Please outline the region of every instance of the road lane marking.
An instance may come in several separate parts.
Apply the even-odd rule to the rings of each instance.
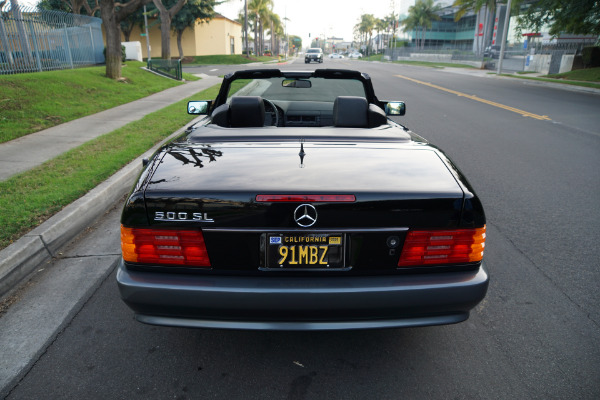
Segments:
[[[454,94],[460,97],[463,97],[493,106],[507,110],[521,115],[525,117],[530,117],[535,119],[542,120],[551,121],[551,118],[545,115],[539,115],[515,108],[498,103],[488,100],[480,98],[474,95],[471,95],[460,92],[446,88],[430,83],[421,81],[411,78],[400,75],[394,75],[397,77],[430,87],[443,91]]]
[[[219,70],[217,69],[212,69],[208,72],[213,72]]]

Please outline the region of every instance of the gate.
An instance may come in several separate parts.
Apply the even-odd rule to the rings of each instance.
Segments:
[[[40,10],[36,8],[19,6],[13,8],[10,4],[6,4],[0,10],[0,74],[8,74],[45,71],[59,69],[66,69],[97,64],[104,62],[103,43],[100,18],[78,15],[57,11]]]
[[[563,55],[566,54],[566,51],[560,50],[554,50],[552,51],[551,52],[551,57],[549,69],[548,75],[557,74],[560,72],[560,68]]]

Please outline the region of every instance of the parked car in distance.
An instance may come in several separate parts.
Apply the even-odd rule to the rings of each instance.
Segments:
[[[349,58],[355,58],[359,59],[362,58],[362,54],[359,52],[353,52],[348,55]]]
[[[344,58],[344,56],[338,53],[333,53],[329,55],[329,58],[342,59]]]
[[[492,45],[494,46],[489,46],[484,49],[483,57],[499,58],[501,49],[501,45]]]
[[[323,61],[323,53],[321,48],[309,48],[306,53],[305,56],[305,63],[309,63],[312,61],[319,62],[317,63],[322,63]]]

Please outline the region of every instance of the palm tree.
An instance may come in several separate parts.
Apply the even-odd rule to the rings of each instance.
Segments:
[[[418,16],[414,13],[409,13],[408,17],[401,22],[402,26],[404,27],[404,31],[415,31],[415,47],[419,47],[420,42],[419,41],[419,32],[420,34],[419,25],[419,21]],[[409,9],[410,12],[410,9],[412,6]]]
[[[278,14],[272,13],[270,19],[270,32],[269,32],[271,40],[271,50],[273,55],[275,55],[276,48],[275,47],[277,44],[277,54],[279,54],[279,37],[284,35],[284,31],[283,26],[281,22],[281,19]]]
[[[395,38],[396,34],[396,30],[398,26],[397,24],[398,16],[396,16],[393,11],[391,14],[383,18],[386,24],[386,33],[390,31],[391,31],[391,38]],[[388,42],[388,46],[390,46],[389,41]]]
[[[381,48],[381,44],[382,40],[381,32],[384,32],[388,26],[386,20],[381,18],[377,18],[375,22],[375,30],[377,31],[379,38],[379,39],[377,51],[378,53]]]
[[[409,15],[407,19],[403,21],[403,25],[411,30],[414,29],[417,33],[417,40],[420,31],[421,40],[420,43],[420,47],[424,49],[427,30],[431,28],[434,20],[438,20],[442,18],[437,13],[441,10],[441,6],[438,4],[434,4],[434,0],[417,0],[414,6],[409,7]],[[418,39],[417,41],[417,47],[418,45]]]
[[[264,23],[268,22],[269,17],[272,12],[273,4],[273,0],[251,0],[248,6],[248,19],[253,19],[254,25],[254,48],[257,55],[262,55],[263,51],[263,39]]]
[[[371,14],[361,14],[361,20],[358,25],[359,27],[359,32],[365,35],[365,40],[367,48],[367,56],[369,53],[369,48],[372,36],[372,33],[375,28],[376,22],[375,17]],[[366,39],[368,34],[368,40]]]

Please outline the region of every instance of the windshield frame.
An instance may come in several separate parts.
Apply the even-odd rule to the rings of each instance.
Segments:
[[[228,74],[224,78],[219,92],[212,106],[211,112],[217,107],[226,103],[228,99],[231,83],[240,79],[258,79],[277,78],[300,79],[320,78],[331,79],[350,79],[362,82],[366,99],[368,103],[377,105],[383,108],[384,104],[379,101],[375,95],[372,84],[371,78],[366,74],[358,71],[337,69],[317,69],[314,71],[282,71],[278,69],[257,69],[255,70],[243,70]]]

